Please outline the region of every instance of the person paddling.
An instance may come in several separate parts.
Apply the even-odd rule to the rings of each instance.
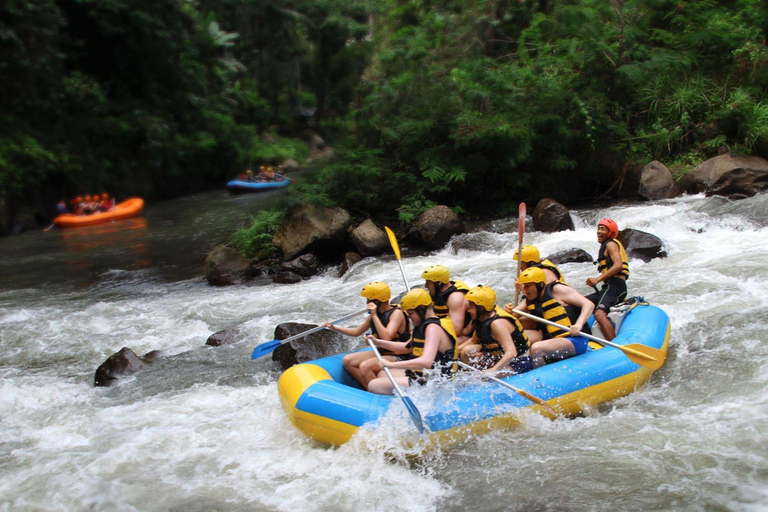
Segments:
[[[452,323],[449,318],[439,318],[435,312],[433,299],[425,289],[415,289],[410,291],[402,298],[400,307],[408,315],[414,326],[411,340],[406,343],[387,341],[368,336],[378,347],[406,354],[400,361],[391,361],[383,359],[379,363],[379,369],[388,368],[399,386],[410,386],[413,382],[424,385],[427,380],[426,370],[439,369],[442,376],[452,376],[457,370],[458,345]],[[383,372],[369,383],[368,391],[388,396],[393,393],[394,385]]]
[[[629,276],[629,268],[627,255],[624,246],[616,239],[619,230],[615,221],[609,218],[603,218],[598,222],[597,231],[597,239],[600,244],[598,259],[598,269],[602,275],[595,278],[591,277],[586,279],[586,284],[594,288],[596,292],[586,296],[596,307],[594,314],[595,318],[606,340],[611,341],[616,337],[615,327],[607,316],[609,309],[627,296],[627,288],[626,281]],[[603,283],[598,292],[596,286],[599,282]]]
[[[390,288],[385,282],[378,281],[365,284],[360,295],[366,299],[369,316],[356,327],[343,327],[334,325],[329,322],[322,324],[327,328],[349,336],[359,336],[369,329],[374,336],[384,340],[406,342],[410,339],[410,326],[407,318],[399,307],[390,304],[391,292]],[[347,354],[342,358],[343,368],[367,389],[369,382],[374,379],[379,371],[378,361],[372,351],[360,351]],[[381,355],[392,362],[400,358],[397,354],[388,350],[381,350]]]
[[[434,311],[439,318],[449,317],[453,323],[454,330],[458,336],[460,345],[465,343],[471,335],[472,323],[467,313],[467,303],[464,296],[470,288],[460,280],[451,280],[449,269],[442,265],[432,265],[423,270],[422,277],[425,281],[425,286],[434,302]]]
[[[576,290],[567,285],[557,281],[547,284],[543,269],[532,267],[520,273],[519,281],[523,286],[524,299],[515,307],[508,303],[503,309],[513,315],[517,309],[570,328],[566,331],[525,318],[521,322],[532,345],[530,353],[534,368],[585,353],[588,345],[588,339],[580,335],[581,330],[589,333],[586,322],[594,309],[594,304]]]
[[[491,373],[502,372],[501,376],[526,372],[532,370],[532,360],[528,353],[530,346],[528,338],[520,321],[510,314],[496,306],[496,293],[491,287],[479,285],[469,290],[465,296],[469,304],[468,310],[475,324],[475,332],[470,342],[461,351],[460,360],[477,368]]]

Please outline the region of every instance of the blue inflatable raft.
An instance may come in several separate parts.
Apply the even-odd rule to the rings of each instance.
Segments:
[[[309,438],[332,445],[344,444],[363,425],[374,424],[385,415],[390,406],[405,408],[398,397],[377,395],[366,391],[341,367],[344,353],[296,365],[285,371],[278,381],[279,396],[284,409],[292,423]],[[541,367],[527,373],[506,377],[502,380],[545,401],[560,414],[567,416],[577,415],[587,409],[628,394],[650,379],[653,370],[630,361],[624,351],[590,342],[590,348],[585,354]],[[440,441],[472,433],[483,433],[499,427],[512,427],[519,424],[522,410],[532,410],[544,415],[555,417],[547,409],[496,383],[472,378],[468,374],[442,386],[438,392],[446,395],[432,401],[432,410],[421,410],[426,433]],[[631,309],[624,316],[614,343],[619,345],[642,344],[662,351],[666,358],[670,334],[669,316],[657,307],[643,303]],[[419,390],[406,390],[407,394],[416,397]]]
[[[269,181],[263,182],[242,180],[238,179],[232,180],[227,183],[227,187],[231,193],[243,193],[258,192],[284,188],[288,186],[291,182],[289,178],[285,178],[278,181]]]

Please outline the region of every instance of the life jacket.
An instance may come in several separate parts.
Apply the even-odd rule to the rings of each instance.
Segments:
[[[405,330],[401,333],[397,333],[396,338],[391,341],[405,342],[409,341],[411,334],[410,322],[408,316],[404,314],[405,320]],[[383,313],[375,312],[384,327],[387,327],[391,317],[395,310],[400,308],[396,306]],[[375,324],[372,320],[369,326],[374,337],[379,338],[381,337],[377,331]],[[384,349],[379,349],[381,355],[395,355],[394,352]]]
[[[550,261],[546,259],[536,263],[530,263],[528,268],[535,267],[552,271],[556,276],[556,280],[563,283],[563,284],[567,284],[563,277],[562,273],[556,265]]]
[[[438,351],[433,362],[432,369],[437,367],[441,369],[441,374],[445,376],[451,376],[458,371],[458,342],[452,322],[449,318],[436,318],[432,317],[427,319],[418,326],[414,327],[410,344],[411,353],[408,359],[412,359],[417,358],[423,355],[425,343],[425,334],[427,327],[432,324],[437,324],[446,332],[453,343],[453,348],[443,352]],[[406,374],[409,378],[418,380],[422,383],[426,382],[423,370],[407,369]]]
[[[552,290],[556,285],[565,286],[568,285],[555,281],[545,286],[542,299],[538,297],[531,302],[529,300],[527,305],[529,312],[534,315],[569,328],[578,317],[582,308],[571,306],[565,306],[560,303],[553,297]],[[550,325],[540,323],[540,329],[542,331],[544,339],[569,336],[569,332]]]
[[[493,338],[491,324],[495,321],[503,319],[513,324],[515,328],[511,334],[515,347],[517,353],[516,357],[520,357],[529,350],[529,340],[525,334],[523,326],[516,318],[497,306],[494,313],[487,319],[479,323],[477,330],[478,337],[478,341],[481,345],[481,352],[490,356],[498,360],[504,355],[504,350],[500,343]]]
[[[598,256],[598,270],[602,273],[604,273],[613,266],[613,261],[608,255],[606,249],[608,243],[615,242],[619,248],[622,265],[622,269],[616,276],[622,276],[627,280],[629,276],[629,268],[627,255],[624,247],[617,239],[612,238],[604,241],[601,245]]]
[[[435,314],[440,318],[444,318],[449,316],[449,310],[447,303],[449,296],[455,292],[460,292],[465,294],[469,291],[469,287],[461,281],[458,280],[450,282],[450,287],[444,291],[440,292],[436,292],[435,296],[433,297]]]
[[[433,305],[436,315],[440,318],[449,317],[449,310],[447,303],[449,296],[456,291],[466,294],[470,289],[466,284],[459,280],[451,281],[451,286],[445,291],[436,293],[436,297],[433,298]],[[468,311],[464,315],[463,325],[461,326],[462,330],[468,325],[472,323],[472,318]]]

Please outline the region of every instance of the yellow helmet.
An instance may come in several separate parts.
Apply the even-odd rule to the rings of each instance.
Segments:
[[[535,283],[540,283],[544,284],[546,281],[546,276],[544,272],[541,268],[535,267],[531,267],[522,272],[519,277],[518,281],[520,284]]]
[[[390,288],[385,282],[377,281],[366,284],[361,291],[361,296],[369,300],[377,300],[383,302],[389,301],[391,294]]]
[[[422,278],[428,281],[443,283],[448,283],[450,280],[450,273],[448,268],[442,265],[431,265],[424,270],[422,274]]]
[[[533,262],[537,263],[541,261],[539,250],[535,246],[531,245],[523,245],[522,248],[522,262]],[[513,258],[514,261],[518,261],[518,250],[515,250]]]
[[[478,285],[467,292],[465,297],[467,301],[474,303],[475,305],[483,307],[487,311],[492,311],[496,303],[496,294],[494,290],[488,286]]]
[[[404,311],[413,310],[421,306],[429,306],[433,304],[432,298],[427,290],[419,288],[410,291],[403,296],[400,303],[400,309]]]

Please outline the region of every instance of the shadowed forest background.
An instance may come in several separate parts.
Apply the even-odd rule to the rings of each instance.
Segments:
[[[307,129],[312,129],[335,148],[334,158],[321,164],[286,195],[283,206],[303,202],[342,206],[357,215],[397,216],[405,222],[438,202],[469,213],[494,204],[498,213],[512,212],[520,198],[549,196],[566,203],[598,197],[612,191],[628,168],[657,159],[681,174],[700,161],[725,151],[768,157],[768,10],[763,0],[698,0],[689,2],[658,0],[442,0],[170,0],[156,3],[120,0],[8,0],[0,6],[0,228],[6,234],[20,214],[32,214],[42,222],[51,218],[57,199],[103,190],[120,196],[139,195],[152,200],[216,188],[248,166],[308,157]]]

